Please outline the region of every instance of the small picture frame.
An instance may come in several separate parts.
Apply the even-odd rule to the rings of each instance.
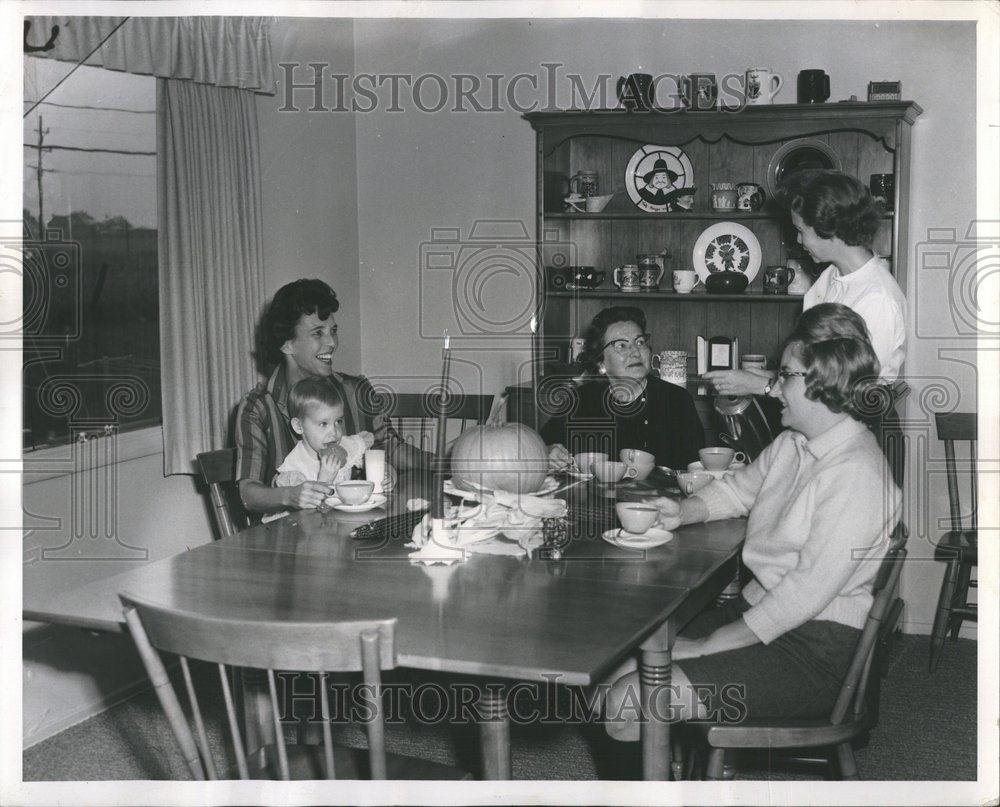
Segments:
[[[868,85],[867,98],[868,102],[887,101],[898,101],[902,99],[901,88],[901,81],[870,81]]]

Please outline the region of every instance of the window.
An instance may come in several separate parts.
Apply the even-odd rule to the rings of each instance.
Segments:
[[[23,448],[28,449],[60,444],[110,428],[128,430],[160,423],[157,240],[155,158],[155,78],[124,73],[34,57],[24,57],[24,117],[23,230]]]

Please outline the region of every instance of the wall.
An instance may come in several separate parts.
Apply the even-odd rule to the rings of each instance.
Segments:
[[[56,592],[124,571],[138,563],[160,559],[212,539],[212,526],[204,494],[189,476],[162,477],[162,437],[158,429],[123,436],[120,441],[133,447],[122,452],[135,458],[118,462],[114,477],[107,468],[39,480],[26,472],[23,490],[26,535],[24,543],[24,587]],[[344,337],[338,352],[338,366],[355,373],[361,369],[358,263],[354,123],[348,116],[279,112],[281,97],[258,96],[261,179],[263,198],[265,289],[268,299],[282,284],[301,277],[321,277],[334,287],[342,304],[338,317]],[[26,747],[106,708],[145,682],[145,674],[127,637],[25,623],[23,639],[23,736]],[[345,72],[353,71],[353,23],[349,20],[278,19],[271,26],[273,61],[324,61]],[[109,479],[116,479],[113,509],[116,537],[141,552],[129,551],[114,539],[73,540],[59,559],[42,559],[42,551],[66,544],[73,529],[74,499],[86,520],[97,519],[102,531],[109,516],[98,499],[81,500],[76,492],[108,488]]]
[[[766,66],[787,78],[775,102],[794,102],[796,72],[803,67],[823,68],[831,75],[832,101],[855,95],[864,99],[869,79],[901,79],[905,98],[917,101],[925,109],[914,130],[911,240],[914,252],[929,228],[955,228],[962,237],[975,215],[975,30],[973,24],[942,22],[824,22],[589,20],[358,20],[355,26],[357,72],[379,73],[504,75],[506,81],[521,71],[539,76],[542,90],[535,92],[522,82],[519,102],[546,101],[544,62],[562,64],[554,106],[569,107],[571,100],[565,74],[579,73],[588,89],[600,73],[737,73],[752,65]],[[430,242],[432,227],[460,228],[465,240],[477,219],[510,219],[534,231],[534,140],[529,125],[501,99],[505,111],[490,113],[419,112],[404,92],[404,115],[381,109],[357,116],[358,205],[362,314],[363,367],[367,374],[403,378],[418,384],[440,372],[438,341],[442,323],[454,320],[452,296],[421,260],[421,245]],[[968,338],[962,338],[948,303],[949,272],[931,271],[910,268],[910,339],[907,369],[914,389],[906,413],[912,422],[907,495],[912,557],[925,559],[948,503],[940,467],[941,447],[933,437],[925,408],[974,408],[977,378]],[[529,356],[525,326],[496,352],[462,353],[481,369],[466,368],[466,384],[478,376],[490,392],[515,381]],[[942,573],[941,563],[910,563],[903,582],[907,630],[928,632]],[[515,314],[526,289],[516,274],[498,273],[482,287],[496,298],[508,295],[507,311],[496,311],[495,321]],[[428,81],[424,106],[433,105],[438,96]]]
[[[330,283],[342,304],[337,318],[342,336],[335,365],[351,373],[361,371],[357,212],[355,150],[355,127],[350,115],[307,111],[311,105],[309,93],[300,94],[295,104],[301,111],[279,111],[285,96],[280,92],[273,96],[258,95],[258,118],[260,127],[266,288],[268,298],[283,284],[302,277],[317,277]],[[337,72],[353,73],[353,21],[303,18],[278,18],[269,25],[277,80],[281,81],[284,74],[277,66],[281,61],[302,64],[321,61]],[[297,84],[310,81],[311,72],[306,69],[293,73]]]

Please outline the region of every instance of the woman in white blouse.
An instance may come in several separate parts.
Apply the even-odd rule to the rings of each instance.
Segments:
[[[781,403],[783,431],[752,464],[716,480],[695,495],[681,499],[657,498],[662,527],[747,516],[747,532],[742,555],[744,566],[753,576],[737,598],[702,614],[683,630],[673,647],[672,687],[659,695],[658,712],[686,719],[811,718],[829,715],[872,602],[872,583],[900,513],[901,497],[874,436],[861,421],[864,392],[877,376],[879,367],[859,316],[841,304],[821,304],[803,313],[796,328],[786,342],[772,395]],[[615,673],[604,703],[606,731],[615,740],[638,740],[638,674],[632,659]]]
[[[875,254],[871,246],[879,225],[881,211],[866,187],[855,178],[838,171],[804,171],[793,175],[786,193],[792,222],[798,234],[798,242],[816,263],[829,264],[803,298],[803,311],[823,302],[842,303],[859,314],[867,327],[873,349],[880,365],[880,382],[890,384],[898,378],[905,356],[906,299],[890,271],[888,260]],[[705,376],[722,395],[766,395],[773,385],[772,373],[734,370],[706,372]]]

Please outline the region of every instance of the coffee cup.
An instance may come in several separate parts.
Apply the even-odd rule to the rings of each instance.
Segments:
[[[607,484],[615,483],[624,479],[636,478],[638,472],[636,468],[628,466],[623,462],[605,461],[601,462],[594,462],[592,465],[593,472],[598,481]]]
[[[593,474],[592,466],[594,463],[607,461],[609,457],[607,453],[599,452],[585,452],[574,455],[574,460],[579,471],[584,474]]]
[[[693,270],[674,270],[672,274],[673,282],[673,286],[676,292],[683,294],[690,293],[698,282],[698,274]]]
[[[823,103],[829,99],[831,91],[829,76],[821,69],[807,69],[799,72],[797,79],[797,100],[798,104],[817,103]]]
[[[745,87],[746,101],[748,105],[760,105],[773,103],[773,99],[779,90],[782,84],[781,76],[769,70],[761,68],[751,68],[746,71],[745,78]]]
[[[337,495],[346,505],[358,505],[367,501],[371,496],[374,489],[374,482],[366,480],[354,480],[338,483],[334,486]]]
[[[731,448],[725,447],[710,447],[699,450],[699,456],[702,463],[707,471],[723,471],[729,468],[734,461],[742,462],[746,462],[746,455]]]
[[[766,357],[761,354],[745,354],[741,360],[741,367],[745,370],[755,369],[764,370],[766,369]]]
[[[687,352],[678,350],[665,350],[651,356],[652,365],[657,371],[661,379],[679,386],[687,386]]]
[[[688,495],[692,495],[705,487],[713,481],[714,477],[706,471],[677,472],[678,485],[683,492]]]
[[[646,479],[655,467],[655,455],[641,450],[633,449],[622,449],[619,454],[620,460],[628,466],[636,469],[637,473],[635,479],[640,481]]]
[[[640,502],[618,502],[615,506],[616,513],[621,524],[625,531],[635,534],[642,534],[646,532],[659,520],[660,512],[656,507]]]

